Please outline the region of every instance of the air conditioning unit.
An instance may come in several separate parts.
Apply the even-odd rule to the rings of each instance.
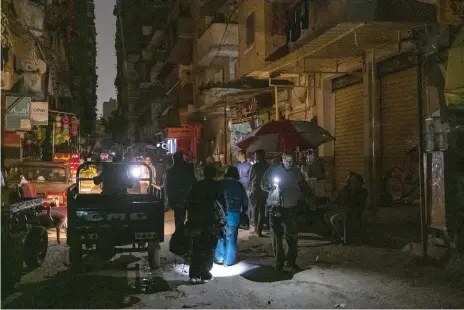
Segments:
[[[1,90],[7,90],[11,89],[12,85],[12,80],[10,72],[1,72]]]

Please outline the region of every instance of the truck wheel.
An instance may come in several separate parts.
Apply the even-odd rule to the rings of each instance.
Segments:
[[[160,267],[161,266],[160,259],[161,250],[160,243],[156,241],[151,241],[153,242],[149,242],[148,249],[148,256],[149,264],[151,269],[154,270]]]
[[[69,260],[70,268],[73,270],[80,270],[80,269],[82,265],[82,246],[79,242],[78,244],[70,246],[69,251]]]
[[[47,230],[43,227],[39,226],[35,226],[28,232],[24,246],[24,262],[28,268],[36,268],[43,264],[47,252],[48,246],[48,235]]]

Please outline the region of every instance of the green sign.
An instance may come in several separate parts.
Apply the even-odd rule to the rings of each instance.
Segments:
[[[6,109],[10,111],[6,115],[6,130],[14,130],[27,129],[29,128],[24,128],[26,123],[30,123],[29,118],[30,120],[30,111],[31,97],[20,97],[6,96]],[[14,107],[10,110],[11,105]]]

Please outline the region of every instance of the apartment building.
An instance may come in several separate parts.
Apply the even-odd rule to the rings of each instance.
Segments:
[[[402,202],[418,202],[420,197],[419,177],[421,150],[421,128],[425,118],[439,115],[440,121],[445,122],[444,113],[452,111],[446,98],[445,78],[452,69],[449,62],[450,50],[463,24],[456,7],[449,1],[368,1],[358,0],[338,1],[334,0],[264,1],[244,0],[240,6],[239,29],[239,72],[258,79],[268,80],[272,84],[275,78],[286,79],[294,83],[293,87],[276,87],[277,111],[290,119],[316,120],[318,124],[331,132],[335,138],[335,142],[321,146],[319,152],[327,163],[334,186],[341,189],[349,172],[357,172],[363,175],[371,195],[371,204],[375,207],[386,186],[391,185],[389,192],[397,198],[408,192],[408,200]],[[433,203],[423,214],[445,214],[443,205]],[[395,184],[382,182],[392,173],[397,175]],[[433,224],[434,228],[444,227],[444,216],[438,216],[440,224]],[[440,195],[432,191],[428,199],[437,199]],[[455,154],[456,150],[450,148],[447,152]]]

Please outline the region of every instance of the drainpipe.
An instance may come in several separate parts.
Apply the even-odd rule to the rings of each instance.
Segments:
[[[427,217],[425,183],[424,160],[424,147],[423,124],[423,98],[422,94],[423,86],[423,55],[420,50],[419,43],[419,38],[416,42],[418,51],[417,54],[417,82],[418,108],[417,106],[418,114],[418,121],[419,143],[418,147],[419,163],[419,170],[420,192],[420,206],[421,228],[421,234],[422,250],[423,258],[427,257],[428,240]]]
[[[272,81],[270,76],[269,78],[269,86],[275,87],[274,88],[275,106],[275,119],[276,121],[279,120],[279,116],[278,99],[278,90],[277,86],[273,85],[272,86]]]
[[[224,134],[224,160],[226,165],[227,165],[229,161],[227,147],[227,110],[227,104],[224,104],[224,128],[223,126]]]

